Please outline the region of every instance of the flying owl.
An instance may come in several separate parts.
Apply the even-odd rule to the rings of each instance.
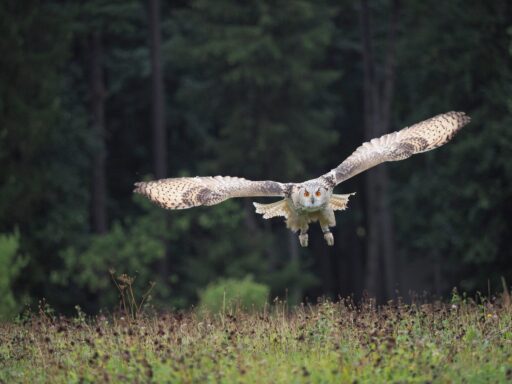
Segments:
[[[299,232],[299,239],[301,246],[306,247],[308,243],[308,229],[310,223],[318,221],[328,245],[332,246],[335,242],[329,227],[335,226],[335,218],[334,211],[346,209],[349,198],[352,194],[334,194],[333,189],[342,182],[362,172],[383,162],[403,160],[415,154],[435,149],[450,141],[461,128],[470,122],[470,118],[463,112],[451,112],[441,114],[396,132],[381,136],[363,144],[338,166],[320,177],[299,183],[283,183],[272,181],[252,181],[242,178],[226,176],[169,178],[146,182],[135,183],[135,192],[146,196],[152,201],[167,209],[184,209],[203,205],[208,207],[236,197],[268,197],[277,196],[285,198],[269,204],[253,203],[257,213],[262,214],[265,219],[281,216],[285,218],[287,227],[294,232]]]

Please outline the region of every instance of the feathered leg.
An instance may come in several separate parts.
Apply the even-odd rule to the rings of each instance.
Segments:
[[[324,238],[329,246],[333,246],[334,244],[334,239],[333,235],[328,226],[324,227],[322,225],[322,231],[324,235]]]
[[[330,230],[330,226],[331,227],[335,226],[336,222],[335,221],[335,217],[333,209],[327,209],[323,211],[322,210],[322,214],[319,220],[320,225],[323,233],[324,234],[324,238],[329,246],[333,246],[334,244],[334,239],[333,235]]]
[[[308,227],[306,224],[306,226],[301,228],[300,231],[299,237],[300,245],[303,247],[307,247],[308,245],[308,235],[307,230],[308,232]]]

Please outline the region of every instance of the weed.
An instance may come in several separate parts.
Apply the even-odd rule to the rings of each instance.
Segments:
[[[142,295],[140,299],[136,299],[133,288],[133,285],[135,281],[135,277],[132,277],[125,274],[116,275],[115,270],[109,269],[110,276],[118,291],[120,296],[120,308],[126,317],[132,320],[138,319],[143,311],[143,306],[150,296],[150,294],[156,283],[151,282],[146,292]]]
[[[196,312],[153,314],[142,314],[143,300],[136,301],[129,288],[132,281],[116,278],[116,284],[125,284],[122,316],[87,318],[78,310],[77,318],[66,319],[44,309],[22,322],[0,324],[0,382],[213,382],[275,383],[304,382],[503,382],[512,378],[512,316],[505,296],[494,299],[470,298],[460,294],[448,303],[437,302],[406,304],[398,301],[378,307],[369,299],[356,306],[350,298],[334,302],[324,300],[315,305],[303,305],[287,310],[280,300],[258,312],[234,311],[223,316],[213,315],[199,316]]]

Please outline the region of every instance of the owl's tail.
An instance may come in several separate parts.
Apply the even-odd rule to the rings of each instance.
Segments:
[[[286,198],[282,200],[268,204],[263,204],[252,202],[256,209],[256,213],[262,214],[264,219],[270,219],[270,218],[282,216],[286,218],[289,216],[290,210]]]

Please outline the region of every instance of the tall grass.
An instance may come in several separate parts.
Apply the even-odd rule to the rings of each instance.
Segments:
[[[348,299],[334,303],[326,301],[313,305],[302,305],[288,312],[284,303],[277,303],[258,313],[231,312],[198,316],[195,312],[155,314],[99,316],[93,319],[56,317],[50,312],[45,311],[19,322],[0,324],[0,382],[49,382],[53,383],[84,382],[199,382],[287,383],[318,382],[348,383],[357,382],[379,383],[384,382],[504,382],[512,379],[512,312],[507,299],[488,300],[484,299],[472,300],[455,295],[451,303],[405,304],[398,302],[378,307],[369,299],[357,306]]]

